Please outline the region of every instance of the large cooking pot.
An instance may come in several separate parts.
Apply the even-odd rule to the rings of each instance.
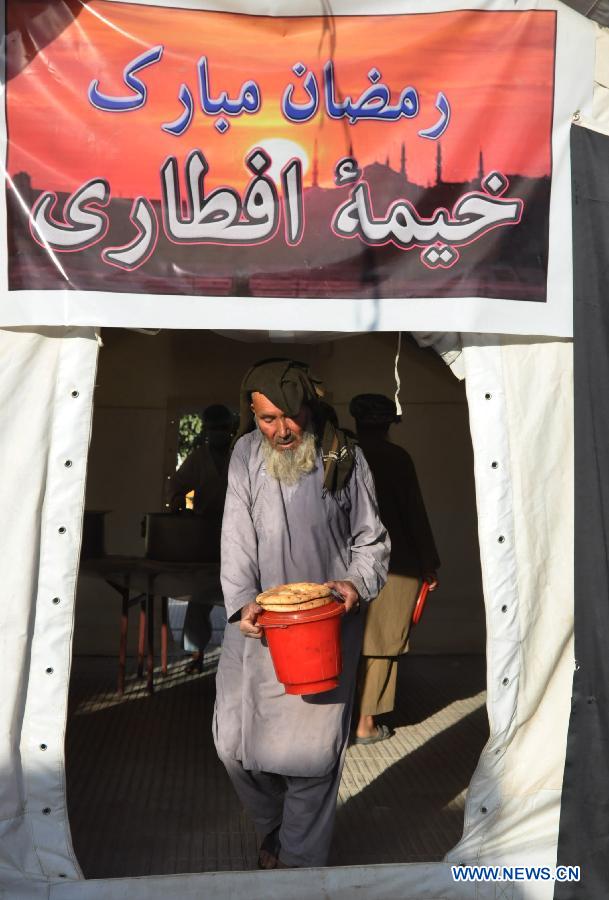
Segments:
[[[147,513],[144,518],[145,554],[146,558],[164,561],[183,562],[218,562],[220,558],[220,534],[221,524],[217,520],[209,519],[203,515],[196,515],[190,512],[170,513]]]

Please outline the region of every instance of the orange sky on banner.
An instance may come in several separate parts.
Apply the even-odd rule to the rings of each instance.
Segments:
[[[555,14],[547,11],[490,12],[468,11],[394,16],[336,17],[329,23],[320,18],[273,18],[150,7],[92,0],[60,34],[44,46],[39,42],[42,3],[9,2],[9,30],[38,28],[33,38],[42,49],[18,72],[18,48],[27,42],[14,33],[9,41],[9,173],[29,171],[35,188],[72,190],[91,177],[106,177],[115,196],[160,196],[159,168],[168,155],[176,155],[181,163],[194,147],[203,150],[211,169],[206,183],[211,187],[222,183],[241,188],[249,179],[242,160],[251,146],[275,137],[297,142],[311,160],[317,140],[320,183],[331,185],[334,163],[347,152],[350,140],[360,166],[389,157],[392,168],[399,169],[401,143],[405,141],[409,180],[424,184],[435,182],[436,142],[418,137],[417,131],[430,126],[439,118],[434,103],[440,89],[449,100],[453,117],[441,140],[444,180],[464,180],[477,175],[479,149],[484,151],[485,167],[534,176],[550,174]],[[290,67],[300,61],[315,71],[321,87],[322,66],[331,56],[331,28],[335,29],[334,63],[341,92],[356,97],[368,86],[367,71],[376,65],[396,102],[403,87],[413,85],[420,94],[421,106],[417,118],[395,122],[359,122],[354,126],[327,118],[323,106],[309,124],[290,124],[281,115],[280,100],[287,83],[299,84]],[[209,60],[212,95],[226,89],[232,98],[249,77],[259,84],[263,100],[260,112],[231,120],[231,130],[221,136],[199,106],[196,63],[204,53]],[[148,88],[148,101],[143,109],[115,114],[95,109],[86,98],[90,80],[99,79],[104,94],[128,95],[122,79],[123,69],[134,57],[159,43],[165,47],[162,60],[139,73]],[[182,81],[189,86],[196,101],[191,127],[179,138],[167,134],[159,127],[179,116],[178,90]]]

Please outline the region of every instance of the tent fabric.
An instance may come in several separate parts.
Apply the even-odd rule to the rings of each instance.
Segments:
[[[447,861],[554,864],[572,664],[570,644],[572,515],[563,497],[570,497],[571,471],[570,342],[461,335],[474,451],[481,552],[488,623],[488,674],[491,735],[469,789],[463,838]],[[156,896],[168,878],[78,882],[82,877],[72,850],[66,812],[63,751],[75,584],[97,346],[90,329],[46,329],[35,333],[19,329],[0,331],[2,410],[0,453],[4,464],[0,504],[9,541],[1,545],[9,602],[3,609],[5,682],[11,686],[0,702],[0,711],[10,740],[2,745],[3,790],[0,823],[3,832],[0,883],[10,884],[8,897],[30,896],[52,884],[50,898]],[[337,897],[362,887],[370,898],[458,898],[471,896],[471,887],[453,882],[448,864],[326,870],[322,877]],[[213,888],[214,896],[230,896],[233,891],[272,898],[286,895],[275,873],[222,873],[170,878],[176,896]],[[549,898],[547,882],[515,885],[511,897]],[[312,873],[290,872],[290,897],[308,896]],[[490,885],[479,885],[478,896],[495,896]]]
[[[63,758],[74,604],[97,349],[93,329],[46,328],[35,331],[18,328],[0,331],[0,534],[0,568],[3,578],[3,601],[0,605],[0,658],[2,693],[0,701],[0,885],[8,878],[77,878],[82,877],[71,844],[66,808]]]
[[[605,28],[596,28],[594,80],[591,117],[587,122],[581,112],[576,114],[579,125],[583,124],[594,130],[609,131],[609,30]]]
[[[609,137],[581,127],[572,128],[572,164],[574,217],[575,431],[575,649],[576,660],[561,813],[559,849],[560,862],[569,859],[581,865],[583,881],[577,892],[566,885],[556,887],[556,900],[567,900],[575,896],[592,900],[605,895],[609,878],[607,858],[609,854],[609,663],[606,646],[609,633],[609,550],[606,539],[609,528],[609,396],[606,387],[609,382],[609,276],[606,263],[609,219]]]
[[[473,900],[475,887],[470,883],[453,883],[449,865],[427,863],[427,864],[361,866],[338,868],[237,872],[225,871],[214,873],[113,879],[55,883],[48,887],[42,883],[14,884],[7,887],[6,900],[128,900],[219,900],[316,900],[321,897],[336,900],[352,900],[355,896],[367,900]],[[493,891],[475,894],[481,900],[495,898],[494,887]],[[512,900],[512,895],[503,893],[504,900]]]
[[[448,856],[448,860],[513,865],[554,865],[555,859],[573,659],[572,642],[573,529],[572,504],[572,344],[565,341],[462,335],[467,394],[474,451],[480,549],[487,620],[487,704],[491,734],[471,782],[467,798],[464,837]],[[552,897],[552,883],[530,882],[513,896]]]

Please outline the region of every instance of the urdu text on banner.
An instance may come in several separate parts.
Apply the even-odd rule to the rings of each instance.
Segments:
[[[570,336],[572,291],[569,131],[574,114],[589,107],[593,75],[595,25],[558,2],[482,2],[477,4],[336,2],[328,16],[313,2],[273,4],[274,16],[257,15],[255,2],[232,3],[230,12],[203,2],[121,2],[117,0],[6,0],[5,195],[1,224],[6,234],[0,255],[0,325],[45,324],[340,331],[379,329],[505,332]]]

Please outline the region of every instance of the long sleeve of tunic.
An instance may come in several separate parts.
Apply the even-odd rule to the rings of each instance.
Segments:
[[[228,485],[224,511],[221,550],[222,559],[221,572],[222,589],[228,618],[232,619],[241,608],[254,600],[257,594],[261,592],[257,550],[258,542],[253,516],[252,487],[246,459],[240,448],[236,447],[229,466]]]

